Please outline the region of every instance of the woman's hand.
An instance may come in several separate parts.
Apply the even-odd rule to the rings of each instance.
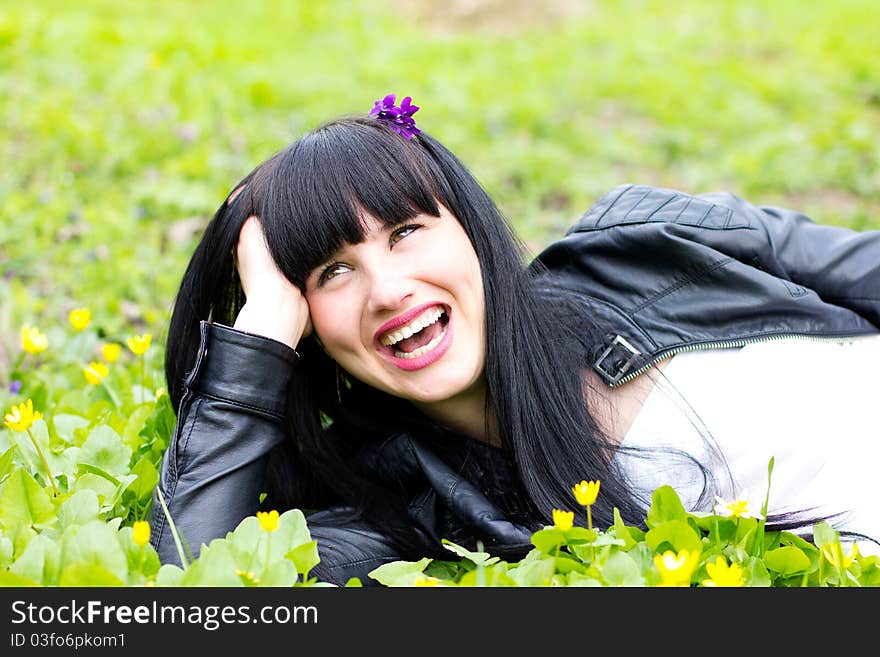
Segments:
[[[240,232],[236,252],[236,265],[246,300],[235,321],[234,328],[276,340],[295,348],[301,338],[310,334],[312,330],[308,305],[301,291],[281,273],[271,256],[258,217],[252,216],[245,221]]]

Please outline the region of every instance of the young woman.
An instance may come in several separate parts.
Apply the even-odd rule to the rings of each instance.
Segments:
[[[582,479],[601,480],[602,492],[592,510],[594,525],[608,527],[616,507],[627,524],[642,525],[654,488],[670,483],[689,509],[710,511],[716,499],[746,496],[758,510],[767,491],[767,462],[775,456],[768,527],[804,530],[819,518],[855,534],[880,537],[879,488],[869,485],[880,454],[874,376],[880,355],[880,230],[859,233],[816,223],[794,211],[756,206],[728,194],[692,194],[628,184],[605,194],[565,235],[528,264],[525,251],[485,191],[452,153],[413,123],[414,106],[388,95],[368,116],[343,118],[324,124],[261,164],[236,186],[207,227],[183,278],[172,315],[166,353],[166,377],[179,421],[164,459],[159,485],[176,525],[193,550],[226,532],[262,507],[304,509],[323,562],[313,572],[324,581],[343,583],[388,561],[444,554],[441,537],[510,559],[525,555],[532,531],[550,523],[552,508],[572,508],[571,486]],[[178,561],[164,513],[156,512],[152,539],[164,562]]]

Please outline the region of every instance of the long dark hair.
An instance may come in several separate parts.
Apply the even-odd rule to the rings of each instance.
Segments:
[[[592,519],[600,528],[613,524],[615,508],[627,524],[643,526],[647,500],[636,495],[613,457],[616,448],[603,434],[587,408],[582,370],[590,365],[605,333],[584,308],[557,289],[540,265],[526,266],[528,253],[482,186],[457,158],[426,131],[408,141],[372,118],[350,117],[323,124],[254,169],[239,184],[208,225],[186,271],[173,310],[167,342],[165,368],[171,400],[179,408],[184,380],[196,361],[200,319],[231,325],[244,301],[232,257],[242,223],[251,215],[259,216],[271,253],[283,274],[302,289],[309,272],[344,243],[357,243],[364,238],[364,212],[391,226],[423,213],[439,216],[441,203],[457,218],[472,243],[481,264],[486,310],[486,377],[489,401],[498,419],[503,460],[514,467],[516,485],[507,494],[520,497],[520,522],[534,530],[550,522],[553,509],[572,507],[571,485],[584,479],[601,480],[601,493],[592,509]],[[430,546],[406,526],[405,502],[387,479],[380,481],[358,466],[354,454],[400,431],[417,431],[428,423],[408,402],[374,389],[341,372],[312,335],[297,345],[303,359],[290,391],[289,439],[270,464],[269,498],[275,508],[337,502],[382,521],[382,526],[416,557]],[[291,463],[307,466],[293,474]]]

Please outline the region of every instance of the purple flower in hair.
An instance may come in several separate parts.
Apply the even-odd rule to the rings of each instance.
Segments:
[[[412,116],[420,107],[411,104],[411,96],[404,97],[399,107],[395,105],[396,94],[388,94],[382,99],[376,101],[370,115],[385,123],[392,130],[408,139],[420,133]]]

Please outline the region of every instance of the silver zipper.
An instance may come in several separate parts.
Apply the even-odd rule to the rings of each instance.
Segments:
[[[822,342],[831,340],[836,341],[871,335],[869,332],[861,334],[854,334],[831,336],[816,336],[801,334],[784,334],[745,339],[693,344],[671,349],[660,354],[638,369],[630,372],[608,386],[612,388],[617,387],[635,378],[645,372],[658,363],[680,353],[700,350],[742,347],[750,344],[786,340],[802,340],[816,342]]]

